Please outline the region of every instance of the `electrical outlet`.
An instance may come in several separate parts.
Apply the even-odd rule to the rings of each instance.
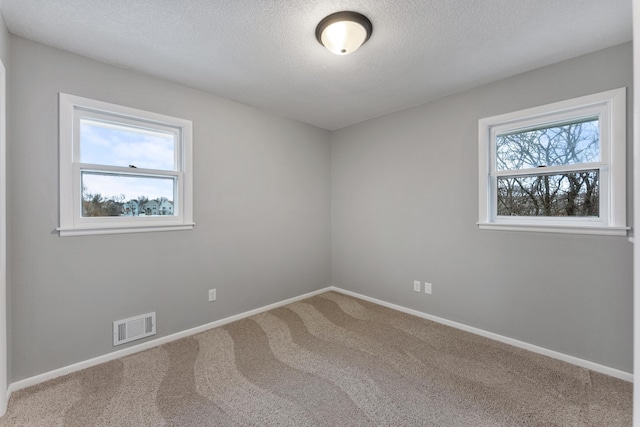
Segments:
[[[420,292],[421,290],[421,282],[419,281],[414,281],[413,284],[413,288],[415,292]]]
[[[216,300],[216,289],[210,289],[208,292],[208,301],[211,302]]]
[[[432,284],[427,282],[425,282],[424,292],[427,294],[432,294]]]

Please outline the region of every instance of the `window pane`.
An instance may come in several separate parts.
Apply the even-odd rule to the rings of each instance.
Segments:
[[[549,127],[529,129],[515,133],[496,135],[496,170],[516,170],[532,168],[595,162],[600,160],[599,127],[599,122],[597,118],[587,120],[555,125]]]
[[[82,204],[82,217],[134,216],[153,216],[176,215],[176,210],[173,203],[175,182],[174,178],[145,177],[88,172],[82,172],[83,199]]]
[[[497,215],[504,216],[585,217],[599,217],[599,170],[589,170],[587,171],[570,172],[554,175],[544,175],[513,177],[500,177],[497,181]]]
[[[175,157],[176,153],[175,135],[171,133],[100,121],[94,119],[80,118],[80,162],[86,163],[125,167],[134,166],[138,168],[165,170],[175,170],[176,161]]]

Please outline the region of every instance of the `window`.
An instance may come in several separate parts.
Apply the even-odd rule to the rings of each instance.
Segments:
[[[60,93],[60,230],[60,236],[193,229],[192,210],[192,123],[189,121],[89,99]]]
[[[538,107],[482,119],[479,124],[479,228],[494,229],[592,234],[627,235],[626,222],[626,94],[623,88]]]

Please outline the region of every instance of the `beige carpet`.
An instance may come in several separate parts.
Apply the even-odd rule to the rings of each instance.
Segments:
[[[631,426],[632,384],[623,381],[330,291],[324,294],[165,345],[47,382],[13,394],[7,414],[0,421],[0,426],[345,426]]]

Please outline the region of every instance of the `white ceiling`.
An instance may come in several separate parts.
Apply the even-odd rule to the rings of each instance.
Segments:
[[[1,8],[10,32],[45,44],[177,82],[323,128],[333,130],[522,72],[627,41],[632,39],[632,0],[258,0],[1,0]],[[315,26],[325,15],[341,10],[353,10],[365,14],[373,23],[373,34],[370,40],[351,56],[335,56],[315,40]]]

